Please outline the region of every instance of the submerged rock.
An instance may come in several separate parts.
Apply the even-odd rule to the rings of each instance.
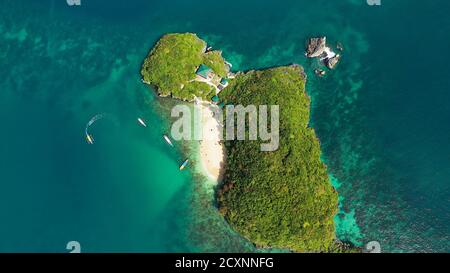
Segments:
[[[314,71],[316,75],[320,76],[324,76],[326,73],[324,70],[320,69],[315,69],[315,71]]]
[[[309,39],[307,49],[306,56],[310,58],[319,57],[324,53],[326,46],[326,37],[321,37],[317,38],[311,38]]]

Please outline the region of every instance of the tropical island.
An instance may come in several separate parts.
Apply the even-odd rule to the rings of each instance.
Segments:
[[[185,33],[183,34],[167,34],[160,39],[144,61],[141,71],[144,82],[152,86],[160,96],[192,101],[195,97],[199,98],[205,103],[212,103],[221,107],[225,105],[279,105],[280,113],[280,131],[279,148],[272,152],[260,151],[261,140],[251,141],[214,141],[219,143],[214,149],[224,149],[225,153],[224,157],[215,157],[219,160],[226,158],[226,167],[222,179],[222,183],[217,186],[217,199],[218,209],[233,229],[260,248],[282,248],[297,252],[335,252],[346,251],[346,246],[337,241],[335,235],[334,217],[338,208],[338,196],[329,179],[326,167],[320,158],[320,144],[313,129],[308,127],[310,111],[310,100],[305,91],[306,76],[299,65],[282,66],[258,71],[231,73],[229,64],[223,58],[220,51],[213,51],[195,34]],[[206,150],[204,157],[215,151]]]

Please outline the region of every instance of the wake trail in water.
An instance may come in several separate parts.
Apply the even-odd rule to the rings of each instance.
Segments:
[[[89,132],[90,127],[96,122],[98,121],[106,118],[112,121],[113,121],[114,124],[117,124],[116,120],[112,115],[105,113],[100,113],[91,118],[88,122],[85,128],[85,133],[86,139],[90,145],[94,143],[94,139],[92,135]]]

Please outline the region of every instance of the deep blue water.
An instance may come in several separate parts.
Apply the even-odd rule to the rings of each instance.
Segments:
[[[0,251],[65,251],[65,244],[72,240],[79,240],[84,251],[253,251],[252,247],[228,228],[214,209],[208,191],[194,172],[179,173],[177,168],[182,156],[179,149],[171,150],[160,140],[168,125],[162,115],[161,103],[140,83],[139,70],[142,60],[158,38],[166,32],[194,32],[220,50],[236,71],[295,63],[303,64],[309,77],[307,87],[312,100],[312,124],[321,140],[324,159],[341,197],[341,210],[336,219],[338,238],[362,245],[373,240],[380,241],[383,250],[399,252],[450,251],[450,147],[447,143],[450,135],[449,18],[450,4],[446,1],[383,1],[380,7],[368,6],[364,0],[270,1],[200,1],[82,0],[80,7],[69,7],[64,0],[25,1],[2,1],[0,24],[0,116],[3,121],[0,139]],[[317,35],[326,35],[331,45],[340,42],[345,46],[342,62],[322,80],[311,73],[318,63],[303,56],[305,39]],[[92,115],[104,112],[114,115],[116,122],[100,121],[92,130],[96,137],[96,145],[88,146],[83,138],[84,126]],[[144,116],[152,130],[144,130],[136,125],[136,116]]]

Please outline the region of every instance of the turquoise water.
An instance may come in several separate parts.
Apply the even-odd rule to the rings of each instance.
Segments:
[[[184,158],[182,150],[195,151],[195,143],[171,149],[160,138],[170,125],[165,115],[173,102],[156,99],[140,81],[139,68],[148,51],[162,34],[169,32],[195,32],[215,47],[221,49],[236,71],[295,63],[303,64],[309,76],[308,91],[312,99],[312,124],[321,140],[324,160],[340,194],[340,212],[336,217],[337,237],[360,245],[377,239],[384,250],[397,252],[450,251],[450,146],[446,143],[450,135],[449,79],[448,74],[450,20],[447,15],[450,5],[445,1],[383,1],[380,7],[368,6],[364,0],[277,1],[216,1],[204,5],[202,1],[119,1],[81,0],[81,7],[69,7],[63,0],[25,1],[2,1],[0,25],[0,116],[3,121],[0,138],[0,251],[31,251],[64,252],[67,241],[77,240],[86,252],[107,251],[254,251],[253,247],[228,228],[214,208],[211,187],[193,170],[180,173],[177,166]],[[345,47],[342,63],[323,79],[316,78],[311,71],[319,64],[304,57],[304,42],[309,36],[327,35],[330,43],[341,42]],[[96,141],[95,145],[87,145],[83,135],[86,122],[96,113],[109,113],[116,121],[100,120],[91,129]],[[136,121],[137,116],[143,116],[150,128],[141,128]]]

